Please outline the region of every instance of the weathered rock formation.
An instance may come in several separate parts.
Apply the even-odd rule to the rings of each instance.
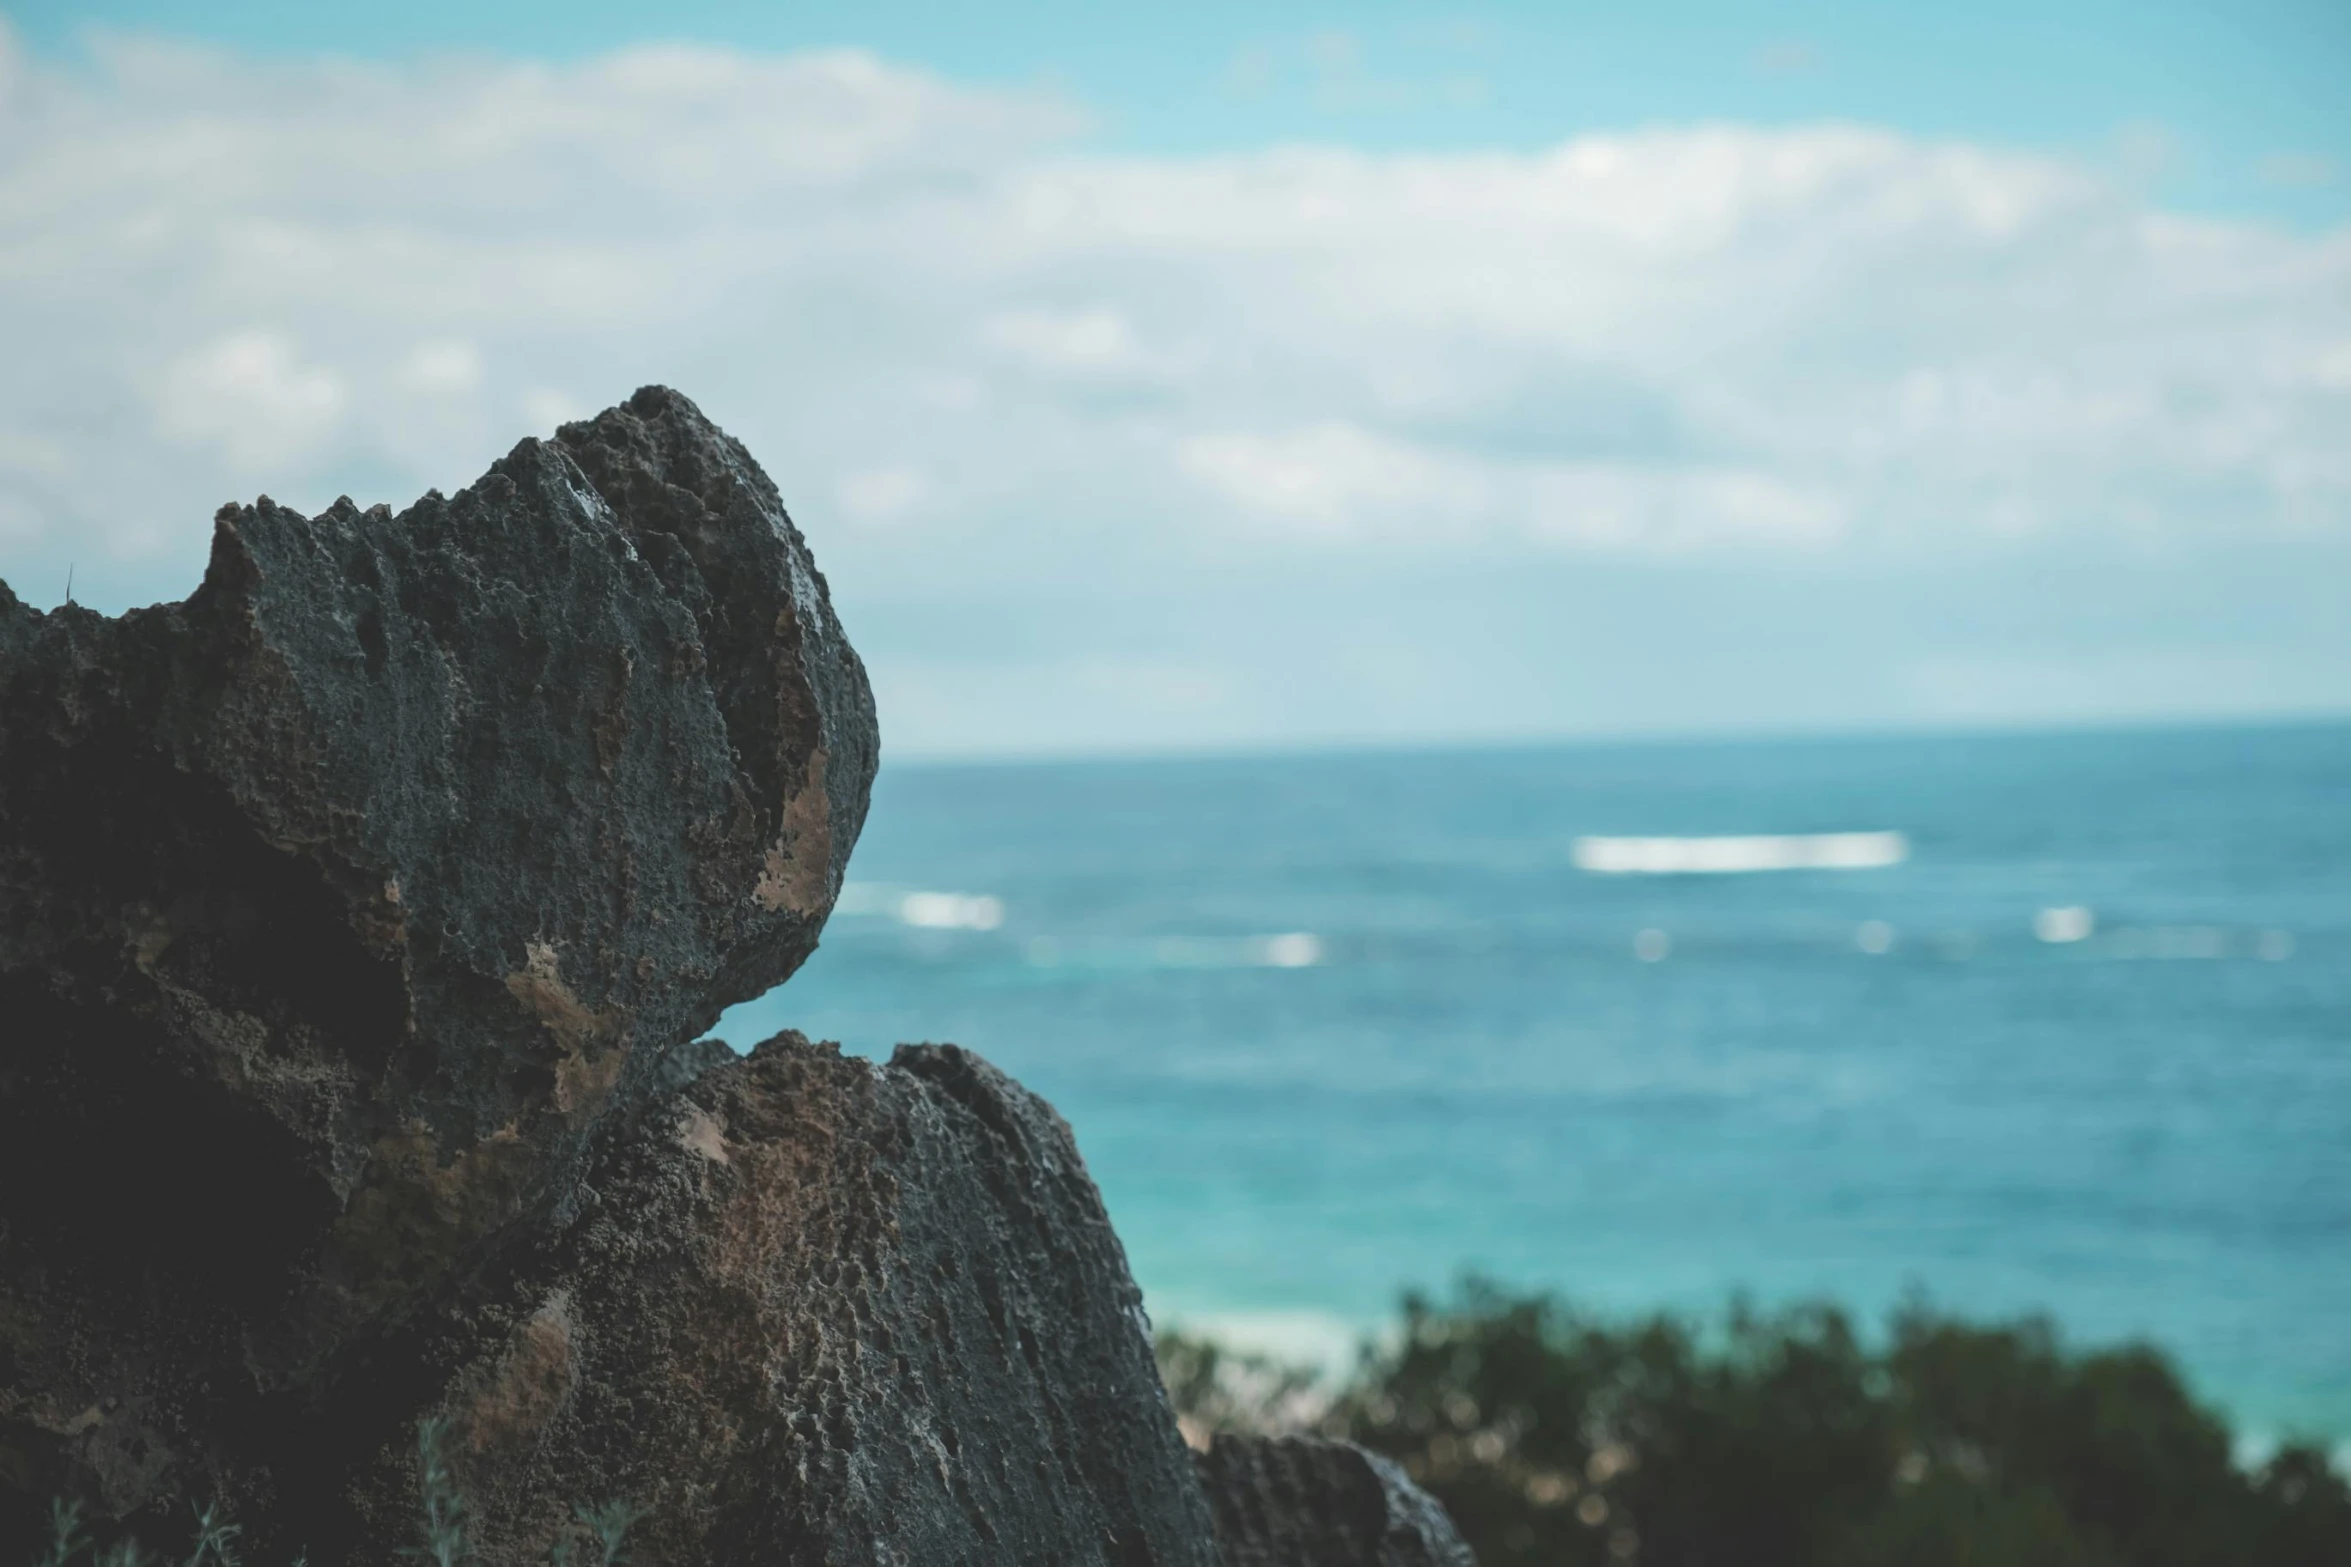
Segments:
[[[0,585],[0,1556],[17,1547],[53,1490],[85,1496],[104,1525],[147,1524],[175,1497],[221,1496],[246,1522],[258,1557],[380,1563],[413,1536],[418,1422],[445,1419],[485,1561],[541,1560],[577,1500],[627,1496],[646,1508],[638,1559],[669,1563],[1213,1563],[1211,1508],[1159,1391],[1137,1290],[1067,1130],[1049,1108],[964,1051],[917,1046],[880,1068],[786,1035],[743,1059],[699,1039],[723,1008],[785,979],[813,949],[861,826],[878,747],[869,690],[802,540],[751,457],[676,393],[647,388],[618,409],[517,448],[458,496],[305,518],[266,501],[221,511],[206,580],[188,600],[108,619],[78,608],[33,612]],[[1325,1474],[1284,1491],[1353,1517]]]

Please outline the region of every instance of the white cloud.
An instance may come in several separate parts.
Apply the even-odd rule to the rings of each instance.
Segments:
[[[920,506],[930,493],[930,483],[919,470],[898,467],[855,472],[844,476],[838,487],[840,506],[854,518],[879,522],[893,520]]]
[[[332,435],[346,403],[346,389],[337,374],[303,360],[297,345],[286,333],[248,329],[229,334],[176,361],[166,368],[156,401],[158,431],[171,440],[215,446],[231,468],[243,474],[265,474],[278,466],[301,470]]]
[[[2308,373],[2315,384],[2325,390],[2337,392],[2351,391],[2351,338],[2322,345],[2308,359]]]
[[[598,410],[589,400],[555,388],[536,386],[524,391],[517,404],[530,434],[545,435],[563,424],[591,416]]]
[[[1310,535],[1364,538],[1384,534],[1426,540],[1442,533],[1630,554],[1671,555],[1730,544],[1817,545],[1834,540],[1847,520],[1837,496],[1812,493],[1771,473],[1719,468],[1466,457],[1376,435],[1354,425],[1328,423],[1273,436],[1235,432],[1190,438],[1179,453],[1185,468],[1232,510]]]
[[[481,383],[484,373],[483,357],[477,345],[464,338],[439,338],[420,343],[408,354],[403,367],[404,377],[411,388],[425,395],[449,395],[471,391]]]
[[[1147,361],[1131,325],[1119,311],[1099,307],[1070,311],[1023,309],[996,314],[982,324],[982,337],[1017,360],[1039,370],[1082,375],[1116,374],[1142,369]]]
[[[1237,511],[1325,535],[1455,527],[1484,519],[1494,508],[1483,465],[1432,454],[1404,441],[1384,438],[1352,424],[1333,422],[1269,436],[1240,432],[1201,435],[1184,440],[1180,454],[1184,467]]]
[[[0,577],[109,554],[128,594],[186,591],[218,500],[263,486],[291,503],[391,499],[464,482],[515,439],[664,379],[700,398],[770,465],[844,591],[876,601],[1046,585],[1091,596],[1157,592],[1175,569],[1298,557],[1853,561],[2047,549],[2223,548],[2350,531],[2351,238],[2164,215],[2083,163],[1845,125],[1781,131],[1715,124],[1581,137],[1536,154],[1383,155],[1309,147],[1200,158],[1105,157],[1076,139],[1085,117],[1048,94],[975,89],[850,52],[778,57],[664,46],[575,63],[274,63],[117,35],[85,70],[36,59],[0,37]],[[1181,649],[1131,659],[1082,650],[1094,667],[1194,667]],[[830,530],[835,517],[891,520],[888,530]]]

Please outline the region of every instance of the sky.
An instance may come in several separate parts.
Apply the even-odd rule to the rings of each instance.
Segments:
[[[1566,736],[2245,720],[2351,713],[2351,93],[2351,6],[2297,2],[1898,6],[1032,6],[456,5],[131,4],[0,6],[0,574],[29,602],[119,608],[185,595],[201,575],[214,508],[261,492],[309,508],[459,488],[512,444],[658,380],[681,388],[747,443],[777,480],[874,675],[889,756],[979,756],[1537,740]]]

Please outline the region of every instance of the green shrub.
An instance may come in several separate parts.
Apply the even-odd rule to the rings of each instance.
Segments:
[[[2166,1358],[2144,1347],[2074,1354],[2041,1321],[1976,1326],[1917,1307],[1898,1314],[1881,1348],[1865,1344],[1842,1312],[1817,1306],[1764,1315],[1739,1307],[1711,1326],[1663,1315],[1617,1324],[1582,1315],[1549,1295],[1515,1295],[1474,1280],[1444,1305],[1408,1295],[1400,1334],[1386,1347],[1368,1347],[1357,1376],[1328,1400],[1315,1425],[1390,1455],[1446,1504],[1487,1567],[1620,1567],[2223,1567],[2343,1567],[2351,1562],[2351,1490],[2315,1446],[2288,1446],[2250,1474],[2233,1462],[2229,1429],[2194,1402]],[[1171,1334],[1160,1349],[1177,1409],[1196,1429],[1278,1428],[1280,1412],[1248,1407],[1247,1381],[1219,1377],[1214,1348]]]

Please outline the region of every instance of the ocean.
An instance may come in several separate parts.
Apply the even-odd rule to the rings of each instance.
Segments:
[[[1074,1127],[1156,1318],[1326,1363],[1392,1318],[1403,1287],[1443,1289],[1468,1269],[1613,1313],[1830,1299],[1873,1321],[1912,1296],[1967,1314],[2050,1313],[2074,1344],[2152,1338],[2253,1438],[2295,1433],[2351,1442],[2351,725],[2144,732],[1738,741],[1040,764],[884,765],[844,898],[814,959],[788,984],[727,1014],[719,1032],[741,1048],[787,1026],[877,1057],[904,1039],[967,1044],[1049,1098]]]

